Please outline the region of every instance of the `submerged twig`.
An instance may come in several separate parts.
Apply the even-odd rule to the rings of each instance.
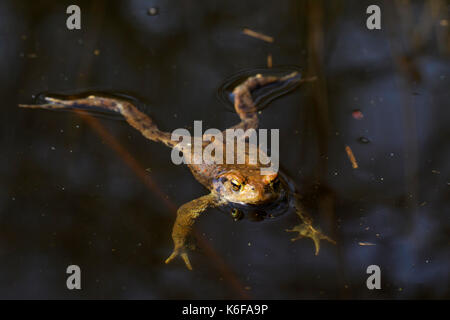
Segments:
[[[270,43],[274,42],[274,38],[270,36],[257,32],[247,28],[244,28],[242,32],[247,35],[251,37],[253,37]]]
[[[346,146],[345,149],[349,159],[352,164],[352,166],[355,170],[356,169],[358,168],[358,164],[354,155],[350,147],[348,146]]]

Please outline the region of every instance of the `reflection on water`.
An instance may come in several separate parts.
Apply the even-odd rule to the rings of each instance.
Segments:
[[[450,77],[448,11],[443,1],[388,2],[382,6],[382,30],[370,31],[365,28],[367,1],[289,1],[285,3],[253,1],[172,2],[135,0],[125,1],[78,1],[82,11],[82,30],[66,31],[64,4],[52,2],[0,1],[0,34],[2,38],[0,75],[3,109],[0,139],[0,298],[9,298],[363,298],[449,298],[449,204],[448,91]],[[181,263],[163,264],[172,247],[170,236],[176,207],[206,193],[185,168],[171,164],[169,149],[146,140],[123,122],[75,114],[17,109],[18,103],[32,103],[32,95],[39,92],[72,93],[92,88],[104,92],[124,92],[144,103],[143,110],[151,113],[162,130],[190,127],[195,119],[212,128],[226,128],[238,122],[235,114],[224,109],[216,94],[222,83],[221,100],[229,100],[225,79],[244,70],[264,70],[269,54],[273,59],[273,73],[286,64],[300,66],[303,78],[317,76],[317,81],[301,83],[298,90],[272,101],[260,114],[262,128],[280,128],[280,160],[284,168],[301,187],[305,207],[322,230],[338,241],[336,245],[324,244],[316,257],[310,239],[290,243],[290,235],[284,231],[296,223],[295,213],[256,223],[244,219],[235,221],[215,208],[208,211],[196,225],[198,249],[191,255],[194,271],[189,273]],[[67,265],[79,264],[83,275],[81,291],[68,291],[65,287]],[[381,267],[381,290],[366,289],[366,268],[373,263]],[[271,44],[241,33],[246,27],[274,37]],[[359,166],[354,170],[344,147],[349,146]],[[261,93],[261,106],[274,97]],[[148,14],[151,7],[159,8],[156,15]],[[353,115],[356,109],[364,115],[358,119]]]

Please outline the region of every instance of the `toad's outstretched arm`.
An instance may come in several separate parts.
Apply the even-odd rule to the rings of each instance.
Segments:
[[[179,142],[171,140],[171,133],[160,131],[151,118],[137,109],[131,102],[120,99],[91,95],[85,98],[73,99],[62,99],[50,97],[45,97],[44,99],[45,103],[33,105],[19,105],[19,107],[26,108],[37,108],[54,110],[57,109],[100,110],[105,110],[119,113],[124,116],[125,120],[132,126],[143,134],[146,138],[157,142],[161,142],[170,147],[173,147]]]
[[[210,192],[210,194],[200,197],[182,205],[177,212],[177,217],[174,226],[173,225],[172,237],[174,244],[174,249],[171,255],[165,261],[166,264],[170,262],[179,255],[184,261],[188,270],[193,270],[187,253],[188,246],[186,242],[192,230],[193,225],[200,214],[210,207],[215,207],[221,204],[220,200],[216,194]]]

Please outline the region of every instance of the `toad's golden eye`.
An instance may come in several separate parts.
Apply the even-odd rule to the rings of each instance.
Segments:
[[[235,191],[239,191],[241,188],[241,183],[235,179],[233,179],[230,181],[232,189]]]

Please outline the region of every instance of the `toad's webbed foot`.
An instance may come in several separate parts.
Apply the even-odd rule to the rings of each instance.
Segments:
[[[171,254],[165,261],[166,264],[170,263],[172,260],[178,256],[180,256],[183,260],[186,266],[189,270],[192,270],[193,269],[188,256],[187,251],[185,246],[180,246],[182,247],[175,248]]]
[[[299,72],[295,71],[281,77],[258,74],[248,78],[241,84],[236,87],[233,91],[235,112],[239,115],[241,122],[231,128],[236,129],[243,129],[244,131],[250,128],[256,129],[258,125],[257,108],[252,96],[252,93],[255,89],[267,86],[276,82],[283,83],[289,82],[289,81],[297,83],[297,84],[301,82]],[[291,90],[296,87],[294,85],[289,89]]]
[[[291,239],[291,241],[295,241],[304,237],[310,238],[314,241],[315,247],[315,255],[318,255],[320,248],[320,240],[326,240],[334,244],[336,244],[336,242],[330,238],[314,228],[311,224],[303,223],[300,224],[295,226],[291,229],[286,229],[287,232],[298,232],[298,236],[294,238]]]
[[[295,226],[291,229],[287,229],[284,231],[291,232],[298,232],[298,235],[294,238],[291,239],[291,241],[295,241],[305,237],[313,240],[315,247],[315,255],[318,255],[320,248],[320,240],[326,240],[334,244],[337,244],[334,240],[320,232],[312,226],[313,221],[311,217],[307,212],[303,210],[301,203],[301,198],[300,194],[296,191],[297,188],[293,182],[290,178],[288,182],[292,190],[292,197],[293,205],[295,208],[297,216],[301,219],[301,223]]]

